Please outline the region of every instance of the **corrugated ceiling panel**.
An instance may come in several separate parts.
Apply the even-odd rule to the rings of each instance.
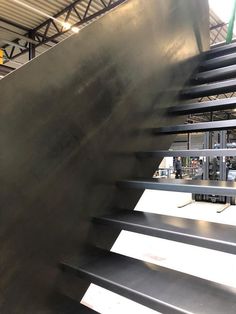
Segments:
[[[89,0],[18,0],[0,0],[0,17],[28,28],[29,29],[33,29],[39,26],[39,25],[58,13],[71,4],[77,2],[76,7],[77,14],[73,9],[67,22],[73,25],[79,22],[78,13],[83,18],[86,12],[87,17],[103,9],[104,9],[104,2],[106,6],[111,0],[92,0],[92,2],[87,10]],[[14,42],[15,40],[20,38],[18,45],[24,46],[26,42],[24,38],[18,36],[25,36],[26,31],[8,24],[0,21],[0,47],[4,47],[6,45],[4,39]],[[24,54],[11,61],[6,62],[8,66],[16,67],[28,61],[28,53]],[[36,56],[45,51],[55,44],[51,42],[48,43],[36,48]],[[59,16],[58,20],[53,20],[59,30],[62,30],[62,24],[66,17],[67,13]],[[73,34],[73,31],[69,31],[55,38],[59,42],[65,39]],[[57,34],[57,29],[53,26],[48,28],[47,37]],[[10,55],[12,47],[14,46],[14,43],[6,48],[7,53]],[[19,2],[23,2],[28,6],[32,7],[38,11],[33,10],[29,7],[22,6]],[[38,31],[42,36],[46,28],[46,26]],[[83,24],[83,27],[93,22],[97,17],[95,19]],[[19,48],[15,47],[14,50],[16,54],[20,52]],[[119,0],[113,0],[113,4]],[[7,30],[2,28],[7,28]]]
[[[6,19],[11,20],[28,27],[32,29],[32,28],[36,27],[47,19],[48,17],[41,15],[37,12],[34,11],[29,8],[23,6],[13,0],[0,0],[0,15]],[[64,8],[75,1],[71,0],[62,0],[58,1],[52,0],[28,0],[26,1],[21,1],[28,5],[33,7],[43,12],[48,15],[52,16],[59,12]]]

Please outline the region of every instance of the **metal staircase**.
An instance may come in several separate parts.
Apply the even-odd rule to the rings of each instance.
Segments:
[[[221,313],[236,314],[236,289],[159,266],[152,267],[138,260],[100,249],[95,248],[92,256],[88,253],[86,261],[78,264],[68,259],[61,264],[63,270],[90,282],[97,284],[103,287],[158,311],[169,314],[180,313],[223,314]],[[122,229],[139,233],[177,241],[229,253],[236,254],[236,227],[227,225],[212,223],[207,223],[207,230],[199,221],[122,209],[118,208],[111,213],[100,217],[95,217],[91,220],[93,225],[102,225],[108,228]],[[181,100],[192,99],[200,97],[236,91],[236,79],[227,80],[236,76],[236,43],[213,49],[205,54],[205,59],[200,66],[200,72],[194,75],[190,86],[185,88],[180,95]],[[127,193],[132,189],[147,189],[173,191],[230,196],[236,196],[236,183],[224,181],[159,179],[141,178],[129,179],[125,179],[115,183],[121,189],[127,189]],[[236,108],[236,98],[201,102],[181,103],[177,106],[168,108],[171,115],[185,115],[191,113],[209,112]],[[232,129],[236,128],[236,120],[226,120],[202,123],[184,124],[153,129],[153,134],[173,134]],[[161,151],[153,151],[135,152],[141,163],[143,159],[170,156],[236,156],[236,149],[205,149],[207,150]]]

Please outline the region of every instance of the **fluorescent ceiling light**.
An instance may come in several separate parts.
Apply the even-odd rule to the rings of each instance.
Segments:
[[[62,25],[64,30],[67,30],[71,29],[72,24],[71,26],[71,24],[67,22],[63,22]]]

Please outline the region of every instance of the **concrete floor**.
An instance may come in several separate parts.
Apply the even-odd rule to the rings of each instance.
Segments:
[[[236,287],[236,273],[235,271],[236,259],[235,255],[212,250],[181,243],[158,238],[125,231],[122,231],[113,246],[112,251],[148,262],[169,268],[233,287]],[[181,207],[191,200],[191,194],[171,192],[146,190],[143,194],[135,209],[136,210],[201,220],[203,222],[208,221],[233,225],[236,225],[236,206],[231,206],[221,213],[216,212],[224,206],[221,204],[216,204],[201,202],[197,202]],[[107,290],[92,284],[82,300],[82,302],[100,313],[108,314],[117,314],[124,310],[124,313],[147,314],[152,314],[156,312],[118,295]]]

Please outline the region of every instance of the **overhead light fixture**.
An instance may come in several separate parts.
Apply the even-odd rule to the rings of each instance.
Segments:
[[[70,23],[66,22],[62,22],[63,29],[66,30],[67,30],[71,29],[72,25]]]

